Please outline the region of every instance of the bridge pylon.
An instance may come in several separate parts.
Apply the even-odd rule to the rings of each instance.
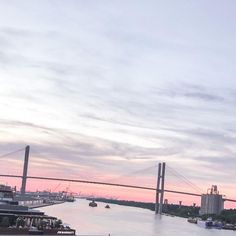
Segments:
[[[21,191],[21,195],[24,195],[25,194],[26,186],[27,176],[28,168],[29,154],[30,150],[30,146],[28,144],[25,149],[25,155],[24,164],[23,173],[22,180]]]
[[[164,198],[164,194],[165,176],[165,171],[166,163],[164,162],[158,164],[158,173],[157,180],[156,195],[155,212],[155,214],[162,214],[163,204]]]

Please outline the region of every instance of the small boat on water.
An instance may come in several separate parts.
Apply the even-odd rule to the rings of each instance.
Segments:
[[[110,209],[110,206],[108,204],[104,207],[107,209]]]
[[[97,204],[93,199],[92,202],[89,203],[89,206],[92,207],[97,207]]]
[[[200,226],[205,228],[209,228],[211,227],[217,229],[222,229],[223,227],[223,223],[220,221],[212,221],[211,217],[210,219],[209,217],[206,221],[202,220],[200,219],[202,218],[194,217],[190,217],[186,220],[190,223],[198,224]]]
[[[213,222],[212,218],[207,218],[207,220],[203,220],[199,219],[197,221],[197,225],[204,228],[209,228],[213,227]]]

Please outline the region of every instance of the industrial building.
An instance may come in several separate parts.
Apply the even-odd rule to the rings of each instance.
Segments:
[[[224,203],[223,196],[219,194],[219,192],[216,185],[212,185],[212,187],[208,189],[207,194],[203,194],[201,197],[201,207],[199,213],[200,215],[211,214],[220,214],[221,212],[224,208]]]
[[[44,199],[39,197],[35,197],[31,195],[17,195],[16,190],[17,189],[6,185],[1,185],[0,183],[0,209],[4,208],[10,208],[21,209],[20,206],[28,206],[32,207],[40,205],[43,205],[44,201]]]

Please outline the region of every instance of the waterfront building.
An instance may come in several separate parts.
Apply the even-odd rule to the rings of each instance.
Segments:
[[[14,189],[9,186],[4,185],[0,185],[0,204],[5,204],[14,202],[13,201],[13,200],[15,193],[15,189]]]
[[[200,215],[211,214],[220,214],[221,212],[224,208],[224,203],[223,196],[219,194],[219,192],[216,185],[211,185],[213,186],[209,189],[208,190],[207,194],[203,194],[201,197],[201,207],[199,213]]]
[[[18,196],[14,197],[14,200],[18,202],[18,205],[25,206],[29,206],[33,207],[34,206],[43,205],[44,201],[43,199],[30,196],[25,195],[23,196]]]
[[[2,214],[15,213],[19,213],[23,214],[27,213],[33,214],[37,214],[37,211],[31,210],[29,210],[28,206],[25,205],[27,204],[19,204],[16,194],[16,189],[6,185],[0,185],[0,215]]]
[[[33,206],[38,204],[42,204],[42,199],[24,195],[16,196],[15,190],[9,186],[4,185],[0,185],[0,235],[63,235],[76,235],[74,229],[72,229],[67,225],[63,224],[63,222],[55,217],[45,215],[45,213],[38,210],[31,209],[27,206]]]
[[[44,201],[42,198],[32,196],[28,195],[17,195],[16,193],[16,189],[6,185],[0,185],[0,210],[4,208],[9,208],[18,210],[27,209],[23,207],[20,206],[27,206],[25,207],[32,206],[30,207],[41,205],[43,205]]]

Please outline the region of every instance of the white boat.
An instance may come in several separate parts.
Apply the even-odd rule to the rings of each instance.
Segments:
[[[199,219],[197,221],[197,225],[201,226],[199,227],[209,228],[213,226],[213,223],[212,218],[207,218],[207,220],[203,220]]]

